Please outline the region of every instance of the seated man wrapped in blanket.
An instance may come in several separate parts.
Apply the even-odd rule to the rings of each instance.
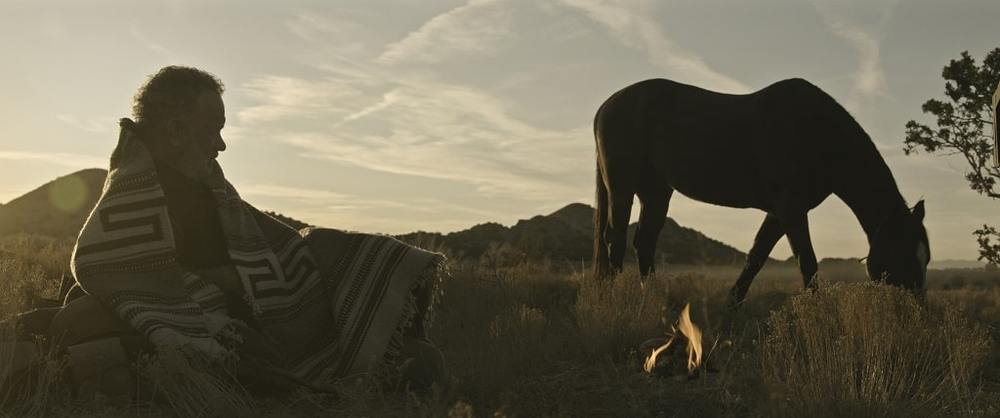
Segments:
[[[136,332],[155,349],[169,348],[221,357],[235,352],[241,361],[252,361],[312,387],[324,387],[335,378],[365,374],[409,378],[412,385],[428,385],[444,377],[441,355],[429,342],[425,332],[444,257],[407,245],[390,237],[312,228],[298,231],[247,204],[226,179],[215,157],[226,148],[220,133],[225,121],[221,82],[212,75],[194,68],[171,66],[150,77],[135,98],[134,122],[124,118],[102,195],[80,234],[72,258],[72,272],[86,295],[71,302],[54,318],[49,332],[68,346],[108,335]]]

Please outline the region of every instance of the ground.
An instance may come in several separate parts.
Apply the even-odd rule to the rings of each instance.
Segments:
[[[505,266],[475,261],[453,261],[440,295],[432,337],[445,354],[451,375],[450,386],[430,393],[403,393],[379,389],[362,377],[338,382],[339,396],[298,394],[287,398],[253,398],[243,390],[189,368],[189,373],[170,373],[182,368],[147,362],[140,366],[148,399],[130,406],[116,406],[106,400],[75,400],[58,385],[60,363],[51,360],[32,397],[3,404],[3,414],[14,416],[42,415],[247,416],[568,416],[690,417],[731,416],[998,416],[1000,407],[1000,274],[981,270],[933,271],[925,308],[901,290],[868,283],[843,271],[822,272],[821,290],[805,294],[792,267],[765,268],[742,308],[735,312],[724,307],[725,294],[737,274],[736,267],[661,266],[658,276],[641,287],[637,275],[629,270],[609,285],[590,282],[586,267],[578,263],[526,262]],[[33,297],[54,294],[69,254],[70,243],[40,237],[22,236],[0,240],[0,313],[3,319],[25,308]],[[697,376],[652,377],[642,372],[641,342],[664,334],[689,302],[693,322],[703,330],[707,365]]]

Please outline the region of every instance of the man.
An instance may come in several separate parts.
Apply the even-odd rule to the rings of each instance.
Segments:
[[[440,255],[420,250],[387,237],[311,228],[298,232],[245,203],[225,178],[216,158],[227,147],[220,133],[225,126],[224,85],[212,75],[194,68],[169,66],[152,75],[135,97],[134,120],[122,119],[119,143],[111,156],[111,167],[102,195],[79,236],[71,264],[74,276],[87,295],[69,302],[53,319],[48,333],[70,349],[110,337],[122,340],[124,354],[145,350],[179,350],[187,354],[222,359],[237,355],[242,376],[257,383],[287,382],[320,389],[338,377],[366,373],[421,388],[440,382],[445,377],[440,353],[427,340],[424,328],[443,259]]]

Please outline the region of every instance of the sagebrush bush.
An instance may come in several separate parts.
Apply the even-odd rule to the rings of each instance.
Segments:
[[[0,258],[0,320],[6,320],[21,312],[29,309],[32,301],[40,297],[52,297],[58,293],[59,280],[50,276],[38,265],[28,263],[16,258]]]
[[[760,375],[770,395],[763,405],[765,415],[778,416],[953,416],[971,413],[977,391],[977,375],[989,351],[990,341],[985,330],[967,319],[951,305],[932,310],[921,306],[911,294],[898,288],[867,282],[850,284],[836,284],[796,296],[787,304],[773,313],[767,322],[767,335],[760,349]]]

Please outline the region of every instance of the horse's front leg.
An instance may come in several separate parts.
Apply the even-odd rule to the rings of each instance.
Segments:
[[[816,257],[811,242],[809,230],[807,213],[804,211],[780,215],[781,225],[788,237],[789,243],[798,262],[801,275],[802,275],[804,287],[808,289],[816,288],[816,275],[818,268]]]
[[[733,309],[743,302],[754,279],[767,260],[776,243],[784,233],[778,218],[772,215],[768,214],[759,229],[755,237],[753,245],[747,255],[746,261],[738,279],[731,289],[728,303]]]

